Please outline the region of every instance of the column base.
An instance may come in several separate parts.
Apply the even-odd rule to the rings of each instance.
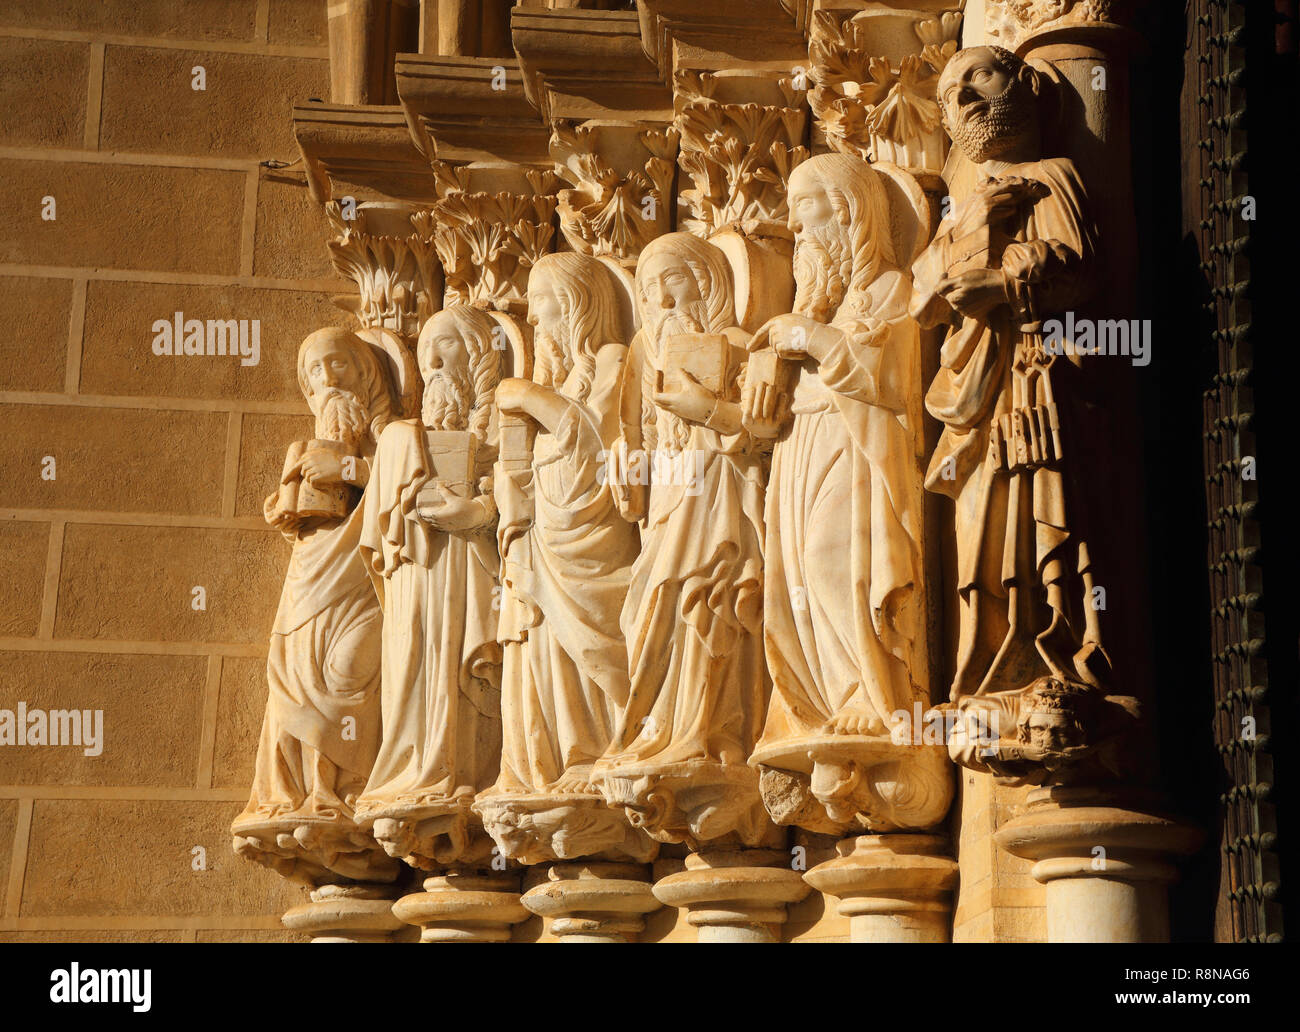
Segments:
[[[662,906],[652,891],[648,867],[636,864],[593,862],[593,863],[552,863],[547,870],[547,881],[532,888],[519,899],[529,911],[546,919],[549,931],[563,942],[633,942],[645,926],[644,915]]]
[[[655,884],[653,891],[656,898],[666,905],[687,909],[688,923],[697,929],[697,942],[780,942],[779,928],[787,919],[787,906],[804,898],[811,890],[801,875],[787,866],[790,855],[776,850],[742,850],[693,853],[686,858],[686,870],[663,878]]]
[[[475,871],[459,871],[454,869],[424,879],[422,892],[406,895],[392,905],[392,911],[401,922],[421,927],[420,942],[503,942],[511,939],[511,926],[527,919],[530,912],[520,903],[518,875]]]
[[[311,901],[292,908],[284,914],[281,920],[285,927],[293,931],[310,934],[312,943],[375,942],[391,942],[392,933],[402,928],[402,922],[395,917],[392,910],[396,889],[392,884],[370,883],[326,884],[311,890]]]
[[[815,889],[838,898],[838,913],[850,919],[850,942],[927,943],[951,940],[951,894],[958,877],[958,864],[950,857],[947,839],[936,835],[894,833],[851,837],[837,843],[838,856],[809,870],[803,877]]]
[[[1205,837],[1199,827],[1159,814],[1151,805],[1155,799],[1126,796],[1091,787],[1046,787],[1029,794],[1027,813],[1007,823],[994,835],[998,845],[1014,855],[1034,861],[1030,874],[1046,886],[1048,942],[1168,942],[1167,885],[1178,877],[1172,858],[1193,852]]]

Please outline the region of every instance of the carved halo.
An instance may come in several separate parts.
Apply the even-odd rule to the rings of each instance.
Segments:
[[[388,374],[391,395],[396,418],[407,418],[418,414],[423,387],[415,358],[410,349],[394,331],[378,327],[356,329],[355,335],[372,346],[379,356]]]
[[[917,178],[902,168],[891,163],[876,161],[870,167],[879,173],[888,198],[891,226],[891,241],[899,267],[906,268],[926,247],[937,224],[936,211]]]

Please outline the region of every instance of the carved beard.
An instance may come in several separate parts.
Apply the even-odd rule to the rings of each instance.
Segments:
[[[535,343],[537,356],[544,362],[543,367],[550,379],[549,385],[557,391],[563,386],[573,367],[572,352],[570,348],[570,330],[567,324],[561,323],[558,328],[558,337],[538,326],[535,332]]]
[[[989,100],[987,111],[957,118],[951,134],[954,142],[973,162],[982,163],[1002,153],[1011,144],[1025,137],[1032,131],[1035,114],[1033,105],[1025,102],[1021,84],[1014,80],[1004,91]]]
[[[459,373],[453,374],[443,368],[432,372],[426,384],[422,406],[422,421],[425,427],[431,430],[467,430],[472,390],[468,375]]]
[[[833,221],[822,226],[807,228],[798,235],[793,261],[796,289],[794,312],[821,322],[829,322],[844,299],[852,258],[848,239],[841,226]]]
[[[316,437],[321,440],[337,441],[354,446],[367,434],[369,426],[369,413],[353,392],[340,388],[326,388],[322,394],[316,421]]]
[[[681,307],[666,309],[656,309],[649,314],[650,331],[652,338],[656,343],[660,343],[668,337],[678,334],[707,332],[708,322],[708,307],[703,299],[686,303]]]

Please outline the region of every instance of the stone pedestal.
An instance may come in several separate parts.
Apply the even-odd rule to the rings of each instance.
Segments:
[[[660,879],[654,886],[654,896],[664,904],[687,909],[688,923],[697,929],[697,942],[780,942],[779,926],[785,922],[787,906],[804,898],[810,890],[800,874],[789,867],[789,853],[773,850],[741,850],[694,853],[687,857],[686,870]]]
[[[402,923],[393,913],[393,901],[397,890],[390,884],[366,883],[325,884],[311,891],[311,901],[292,908],[283,915],[282,922],[288,930],[310,934],[314,943],[377,942],[391,942],[391,934],[402,927]]]
[[[1048,787],[1031,792],[1026,813],[1003,826],[994,836],[999,845],[1014,855],[1034,861],[1032,876],[1046,886],[1048,937],[1049,942],[1168,942],[1167,884],[1177,878],[1174,857],[1192,852],[1204,838],[1201,829],[1155,812],[1152,799],[1138,799],[1096,789]]]
[[[803,877],[813,888],[838,898],[838,913],[850,919],[851,942],[908,943],[949,941],[951,933],[951,895],[958,878],[958,865],[949,855],[948,841],[942,836],[898,833],[852,837],[837,843],[838,856],[809,870]]]
[[[422,892],[407,895],[393,904],[392,911],[401,922],[421,927],[420,942],[502,942],[511,939],[511,926],[528,918],[528,910],[520,903],[518,875],[501,873],[451,870],[425,879]]]
[[[662,906],[652,891],[649,869],[646,865],[596,862],[586,862],[549,864],[545,881],[526,892],[519,901],[530,911],[548,920],[550,932],[563,942],[588,942],[615,943],[632,942],[644,928],[644,915]]]

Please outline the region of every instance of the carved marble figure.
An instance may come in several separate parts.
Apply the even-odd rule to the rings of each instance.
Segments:
[[[381,613],[358,551],[363,509],[357,503],[369,481],[377,439],[392,418],[390,385],[381,354],[346,329],[326,328],[308,335],[298,351],[298,382],[315,417],[315,439],[290,446],[279,488],[265,500],[265,518],[294,544],[270,639],[267,669],[269,691],[250,800],[232,827],[235,851],[302,880],[317,882],[336,876],[361,880],[390,880],[397,870],[353,816],[379,746]]]
[[[420,418],[392,422],[379,441],[365,504],[360,550],[383,606],[383,742],[357,812],[390,854],[420,868],[479,859],[489,844],[470,811],[473,797],[495,779],[500,751],[500,650],[496,641],[498,573],[492,476],[496,434],[493,397],[500,375],[501,351],[495,347],[497,323],[486,313],[470,306],[453,306],[429,318],[420,334],[416,356],[425,385]]]
[[[629,697],[627,651],[618,621],[638,547],[637,529],[621,517],[606,475],[606,451],[619,434],[619,387],[631,328],[623,325],[624,287],[601,260],[574,252],[544,256],[530,272],[527,296],[536,352],[534,379],[508,378],[495,391],[502,424],[502,446],[495,475],[503,594],[498,636],[503,648],[502,699],[503,743],[500,776],[475,805],[504,856],[529,862],[599,855],[647,859],[655,843],[629,826],[621,810],[610,809],[590,782],[592,766],[608,745]],[[506,450],[511,434],[520,435],[520,456]]]
[[[795,234],[796,312],[769,320],[750,342],[756,353],[746,385],[745,421],[757,433],[778,433],[766,496],[764,639],[774,689],[767,722],[753,761],[762,765],[765,801],[776,820],[826,832],[926,827],[941,819],[951,794],[943,750],[915,744],[917,704],[928,710],[924,597],[922,580],[921,357],[917,327],[906,312],[912,287],[892,232],[887,175],[856,156],[827,153],[797,166],[790,181],[790,224]],[[758,355],[773,375],[756,374]]]
[[[746,763],[759,732],[769,690],[761,639],[762,596],[763,466],[760,445],[741,424],[740,391],[744,373],[744,333],[735,325],[732,274],[722,251],[689,233],[673,233],[656,239],[641,252],[634,282],[643,327],[633,341],[622,379],[621,433],[610,453],[609,478],[623,516],[641,524],[641,551],[633,565],[621,623],[629,654],[630,700],[611,744],[592,774],[610,804],[625,808],[631,820],[658,840],[694,843],[735,835],[753,845],[770,827],[758,796],[756,773]]]
[[[979,169],[975,185],[914,266],[915,290],[910,309],[926,325],[951,324],[925,406],[944,426],[925,481],[928,489],[951,496],[956,504],[959,616],[957,662],[950,695],[966,715],[949,742],[953,757],[974,768],[1036,781],[1086,751],[1088,739],[1122,714],[1104,702],[1112,671],[1092,590],[1098,582],[1090,547],[1104,490],[1089,494],[1082,480],[1099,472],[1086,449],[1090,380],[1098,375],[1096,361],[1069,341],[1045,338],[1043,321],[1085,302],[1097,282],[1098,240],[1084,185],[1072,160],[1043,154],[1040,99],[1047,82],[1038,70],[997,46],[961,50],[946,67],[938,85],[945,125],[959,151]]]

